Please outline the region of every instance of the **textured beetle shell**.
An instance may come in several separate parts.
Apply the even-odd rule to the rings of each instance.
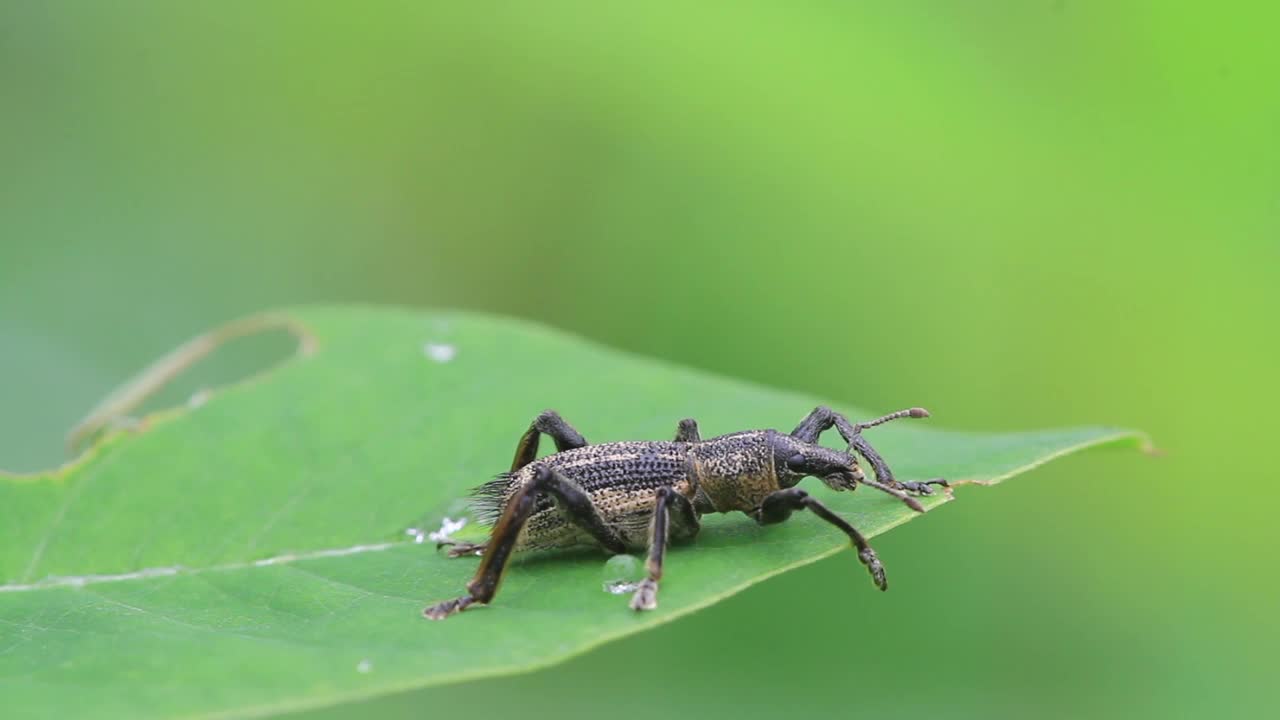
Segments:
[[[773,444],[770,440],[771,430],[753,430],[725,435],[692,445],[690,452],[697,475],[701,480],[698,505],[703,512],[729,512],[737,510],[749,512],[760,506],[765,496],[780,488],[774,465]]]
[[[591,496],[593,504],[605,523],[613,527],[628,547],[642,548],[647,545],[647,534],[657,488],[665,486],[691,499],[695,488],[689,474],[688,443],[666,442],[616,442],[591,445],[556,453],[539,459],[512,473],[506,473],[476,490],[476,509],[482,520],[494,522],[517,489],[530,482],[539,468],[548,467],[570,479]],[[566,520],[549,497],[540,497],[534,513],[522,529],[516,550],[555,548],[594,543],[591,538]]]
[[[532,480],[539,467],[549,467],[571,480],[591,496],[593,504],[603,521],[614,529],[628,548],[646,549],[657,487],[668,486],[694,503],[699,514],[710,512],[750,511],[758,507],[764,496],[778,489],[768,431],[748,431],[692,443],[665,441],[638,441],[603,443],[559,452],[533,461],[517,471],[503,474],[474,490],[474,507],[482,522],[494,523],[515,491]],[[595,544],[594,540],[567,520],[550,497],[540,497],[533,515],[523,528],[516,545],[517,551]],[[670,535],[676,539],[696,534],[697,527],[685,527],[675,513],[671,514]]]

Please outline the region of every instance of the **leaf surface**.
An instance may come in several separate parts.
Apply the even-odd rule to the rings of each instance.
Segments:
[[[705,437],[758,426],[788,430],[820,400],[715,376],[612,350],[537,325],[479,315],[359,307],[293,309],[275,316],[304,336],[309,352],[248,381],[215,392],[197,407],[150,416],[140,429],[111,433],[80,459],[57,471],[29,476],[0,476],[0,696],[15,716],[71,714],[81,717],[190,717],[263,715],[481,676],[534,669],[688,613],[771,576],[837,552],[847,552],[851,572],[866,575],[840,533],[806,512],[779,526],[760,528],[741,515],[707,517],[697,542],[671,551],[657,611],[638,615],[603,588],[605,556],[590,552],[527,557],[513,566],[494,605],[436,623],[419,617],[423,604],[457,595],[475,568],[475,558],[450,560],[405,535],[410,526],[433,530],[471,488],[507,467],[517,438],[539,409],[555,407],[591,441],[670,438],[680,417],[697,417]],[[947,433],[924,421],[900,421],[868,432],[902,480],[942,476],[957,481],[995,483],[1060,455],[1097,445],[1141,442],[1136,432],[1100,427],[1002,434]],[[805,485],[869,536],[919,516],[872,489],[836,494],[809,480]],[[937,494],[923,501],[932,511],[950,498]],[[873,413],[837,405],[856,419]],[[895,559],[883,557],[892,585]],[[868,579],[866,602],[880,600]]]

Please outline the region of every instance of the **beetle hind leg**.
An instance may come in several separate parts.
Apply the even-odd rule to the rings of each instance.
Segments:
[[[588,446],[586,439],[554,410],[545,410],[537,416],[518,442],[511,469],[512,473],[530,463],[537,457],[540,437],[544,434],[548,435],[553,439],[557,452]]]
[[[474,543],[448,540],[437,542],[437,550],[448,547],[447,556],[451,558],[456,558],[470,556],[482,556],[487,546],[487,543]]]
[[[591,503],[591,498],[579,485],[546,466],[538,469],[532,480],[515,492],[505,505],[488,541],[483,546],[482,560],[472,580],[467,584],[465,595],[429,606],[423,612],[424,617],[434,620],[444,619],[475,604],[488,604],[496,594],[511,555],[516,551],[517,542],[523,528],[537,510],[539,498],[546,496],[553,498],[560,513],[570,522],[591,536],[602,546],[615,553],[625,552],[625,545],[603,521]]]

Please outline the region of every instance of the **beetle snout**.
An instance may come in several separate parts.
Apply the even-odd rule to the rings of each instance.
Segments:
[[[834,451],[826,450],[824,454],[827,461],[821,472],[816,473],[826,486],[836,490],[853,490],[865,477],[862,470],[853,456]]]
[[[854,457],[850,454],[846,466],[841,468],[840,474],[848,483],[851,490],[858,482],[864,481],[865,477],[864,472]]]
[[[833,489],[839,491],[847,491],[856,489],[859,480],[863,478],[861,471],[856,465],[852,469],[846,468],[827,474],[820,476],[820,478],[824,484]]]

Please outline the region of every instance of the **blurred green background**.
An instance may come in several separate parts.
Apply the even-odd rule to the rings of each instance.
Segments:
[[[1055,463],[1001,489],[963,491],[958,502],[877,542],[896,584],[883,598],[841,556],[780,577],[688,618],[533,674],[413,692],[312,717],[519,716],[535,708],[565,717],[857,715],[904,718],[1251,717],[1274,707],[1278,593],[1275,520],[1263,511],[1272,480],[1280,267],[1280,57],[1273,45],[1277,16],[1248,5],[1047,1],[1023,3],[507,3],[472,9],[467,4],[288,2],[0,2],[0,467],[30,471],[62,460],[62,434],[97,399],[148,361],[203,328],[258,308],[309,301],[368,301],[475,308],[533,318],[630,350],[880,410],[926,404],[938,426],[977,430],[1107,423],[1148,429],[1164,456],[1102,451]]]

